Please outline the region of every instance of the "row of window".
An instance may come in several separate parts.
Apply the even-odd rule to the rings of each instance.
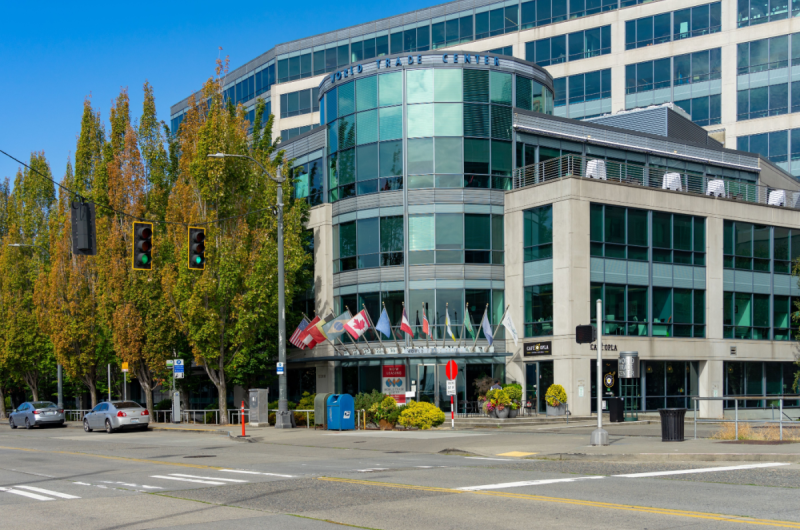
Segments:
[[[785,68],[790,65],[800,65],[800,33],[763,39],[737,44],[737,65],[738,75],[742,75],[776,69]]]
[[[436,264],[503,264],[504,242],[503,215],[478,214],[437,213],[435,214],[414,214],[408,216],[409,228],[409,252],[408,259],[410,265]]]
[[[795,259],[800,258],[800,230],[726,220],[724,224],[723,249],[725,268],[790,274],[792,263]],[[774,267],[769,267],[771,259]]]
[[[769,406],[779,409],[781,403],[777,400],[771,400],[769,396],[782,395],[792,395],[798,393],[794,387],[797,370],[797,365],[790,362],[734,362],[726,361],[723,365],[725,380],[724,395],[729,396],[765,396],[766,400],[738,400],[736,404],[733,399],[724,401],[724,407],[728,409],[739,408],[763,408]],[[786,400],[782,403],[784,408],[799,406],[800,402],[793,400]]]
[[[554,79],[555,105],[557,107],[566,105],[567,101],[571,104],[597,100],[611,97],[611,69],[606,69]]]
[[[800,175],[800,129],[794,129],[737,137],[737,150],[757,153],[786,169],[791,171],[793,175]]]
[[[611,27],[610,25],[539,40],[526,43],[526,60],[543,67],[555,64],[603,55],[611,53]]]
[[[626,21],[625,29],[626,35],[626,50],[649,46],[662,43],[720,32],[721,28],[721,1],[676,11],[638,19]]]
[[[678,106],[687,112],[693,122],[701,126],[712,125],[716,125],[721,123],[721,95],[717,94],[715,95],[699,97],[673,102]]]
[[[525,287],[524,300],[524,337],[536,337],[553,335],[553,284],[544,284],[541,285]]]
[[[800,16],[800,3],[796,0],[737,0],[737,23],[738,27],[743,27],[756,25],[768,22],[786,19],[792,16]]]
[[[403,225],[403,216],[391,216],[389,217],[377,217],[333,225],[333,232],[334,247],[333,252],[333,273],[351,270],[373,268],[383,266],[403,265],[404,230]]]
[[[731,339],[773,340],[780,341],[792,340],[792,314],[798,310],[798,299],[787,296],[730,292],[724,292],[723,297],[723,337]],[[770,319],[770,305],[772,305],[772,319]]]
[[[739,90],[737,94],[737,121],[741,121],[796,112],[800,112],[800,81],[795,81],[791,83],[780,83],[762,87]]]
[[[590,207],[590,228],[591,256],[646,261],[650,260],[648,249],[652,246],[652,262],[705,265],[705,218],[699,217],[592,203]],[[652,222],[652,232],[649,230]]]
[[[713,80],[721,79],[721,52],[719,48],[634,64],[626,65],[626,94],[630,94]]]
[[[311,113],[319,110],[319,97],[318,99],[319,87],[289,93],[281,94],[280,99],[281,108],[280,117],[284,118]]]
[[[313,129],[315,127],[312,125],[307,126],[297,127],[289,129],[281,129],[281,140],[284,142],[288,141]]]
[[[234,105],[246,102],[270,90],[275,81],[275,68],[274,63],[270,62],[265,66],[260,67],[255,73],[244,78],[223,91],[223,95],[224,101],[232,101]]]
[[[295,198],[306,198],[310,206],[315,206],[322,203],[324,199],[323,182],[323,160],[320,158],[292,168],[292,176],[295,180],[294,184]]]
[[[524,261],[527,262],[543,259],[548,259],[552,257],[552,241],[553,237],[552,214],[552,205],[547,205],[541,207],[525,210],[523,214]]]

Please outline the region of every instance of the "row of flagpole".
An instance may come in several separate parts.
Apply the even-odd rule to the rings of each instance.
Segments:
[[[290,343],[301,349],[310,349],[327,340],[336,348],[340,347],[349,353],[350,349],[341,338],[345,332],[354,340],[353,346],[358,351],[358,341],[363,337],[369,349],[374,349],[365,335],[369,329],[373,329],[383,350],[387,351],[381,335],[388,340],[392,339],[398,352],[402,351],[397,334],[392,326],[384,303],[377,325],[373,323],[365,304],[361,304],[363,309],[354,315],[350,312],[349,307],[345,306],[345,311],[335,318],[332,312],[327,319],[316,316],[311,320],[304,314],[302,320],[290,338]],[[465,318],[461,325],[461,332],[457,341],[452,329],[449,314],[449,304],[446,304],[444,329],[441,347],[445,347],[448,335],[457,347],[461,347],[462,340],[466,344],[466,332],[473,338],[472,346],[467,346],[468,351],[474,351],[481,331],[491,347],[501,324],[508,332],[516,346],[518,342],[518,335],[508,310],[509,306],[506,307],[500,321],[493,330],[489,321],[487,304],[477,331],[473,326],[468,306],[465,306]],[[414,342],[414,332],[408,319],[404,302],[399,330],[410,339],[411,347],[415,347]],[[431,326],[427,319],[424,302],[422,306],[423,319],[421,327],[425,337],[426,348],[430,348]],[[437,347],[438,339],[434,338],[433,346]],[[417,314],[417,322],[419,327],[419,314]],[[406,337],[402,337],[401,341],[405,342]]]

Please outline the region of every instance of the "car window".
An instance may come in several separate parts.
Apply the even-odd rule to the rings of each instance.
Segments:
[[[109,409],[108,403],[103,403],[98,406],[101,407],[97,410],[101,412],[106,411]]]
[[[23,403],[16,409],[19,411],[23,411],[27,410],[28,403]]]
[[[38,409],[53,408],[57,408],[57,407],[54,403],[50,402],[35,402],[32,404],[34,408]]]
[[[97,405],[92,409],[92,412],[98,412],[102,411],[105,404],[102,403]]]
[[[116,409],[120,409],[143,408],[141,405],[135,402],[129,401],[124,401],[122,402],[114,402],[113,404]]]

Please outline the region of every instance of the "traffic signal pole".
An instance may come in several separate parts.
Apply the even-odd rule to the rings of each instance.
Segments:
[[[602,302],[599,298],[596,303],[597,340],[596,382],[597,394],[596,398],[597,416],[597,428],[591,433],[590,440],[590,445],[595,446],[605,446],[609,445],[608,432],[602,428],[602,337],[603,326],[602,315]]]

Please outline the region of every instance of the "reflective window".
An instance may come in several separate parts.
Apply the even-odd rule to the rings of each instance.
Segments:
[[[611,53],[611,26],[604,26],[587,30],[526,43],[526,60],[534,62],[540,66],[545,66],[607,54]]]
[[[319,111],[319,103],[318,88],[311,88],[313,89],[303,90],[280,95],[280,117],[283,118],[306,114]]]
[[[344,272],[350,270],[399,265],[403,265],[403,250],[404,240],[402,215],[389,217],[377,217],[342,223],[334,226],[334,272]]]
[[[792,0],[790,8],[790,0],[737,0],[737,23],[738,27],[743,27],[756,25],[767,22],[781,20],[794,16],[800,16],[800,2]]]
[[[721,95],[716,95],[708,96],[678,101],[674,103],[688,113],[694,123],[703,126],[721,124]]]
[[[462,263],[479,264],[503,264],[502,231],[497,228],[502,227],[503,215],[447,213],[409,215],[409,264],[458,264]]]
[[[746,136],[737,137],[737,150],[747,151],[759,154],[795,176],[800,176],[800,129],[777,131]]]
[[[737,117],[738,121],[785,114],[800,111],[800,105],[794,106],[795,99],[800,100],[800,82],[793,82],[792,87],[792,99],[790,103],[790,83],[782,83],[737,91]],[[797,91],[797,96],[793,93]]]
[[[548,336],[553,335],[553,284],[540,285],[525,287],[525,308],[524,337],[530,337]]]
[[[738,75],[742,75],[752,73],[788,67],[790,60],[790,50],[789,35],[776,37],[737,44],[737,67]],[[800,42],[800,34],[794,34],[792,39]]]
[[[552,218],[552,205],[549,205],[527,210],[523,212],[524,234],[524,261],[527,262],[552,258],[552,239],[553,235]]]

